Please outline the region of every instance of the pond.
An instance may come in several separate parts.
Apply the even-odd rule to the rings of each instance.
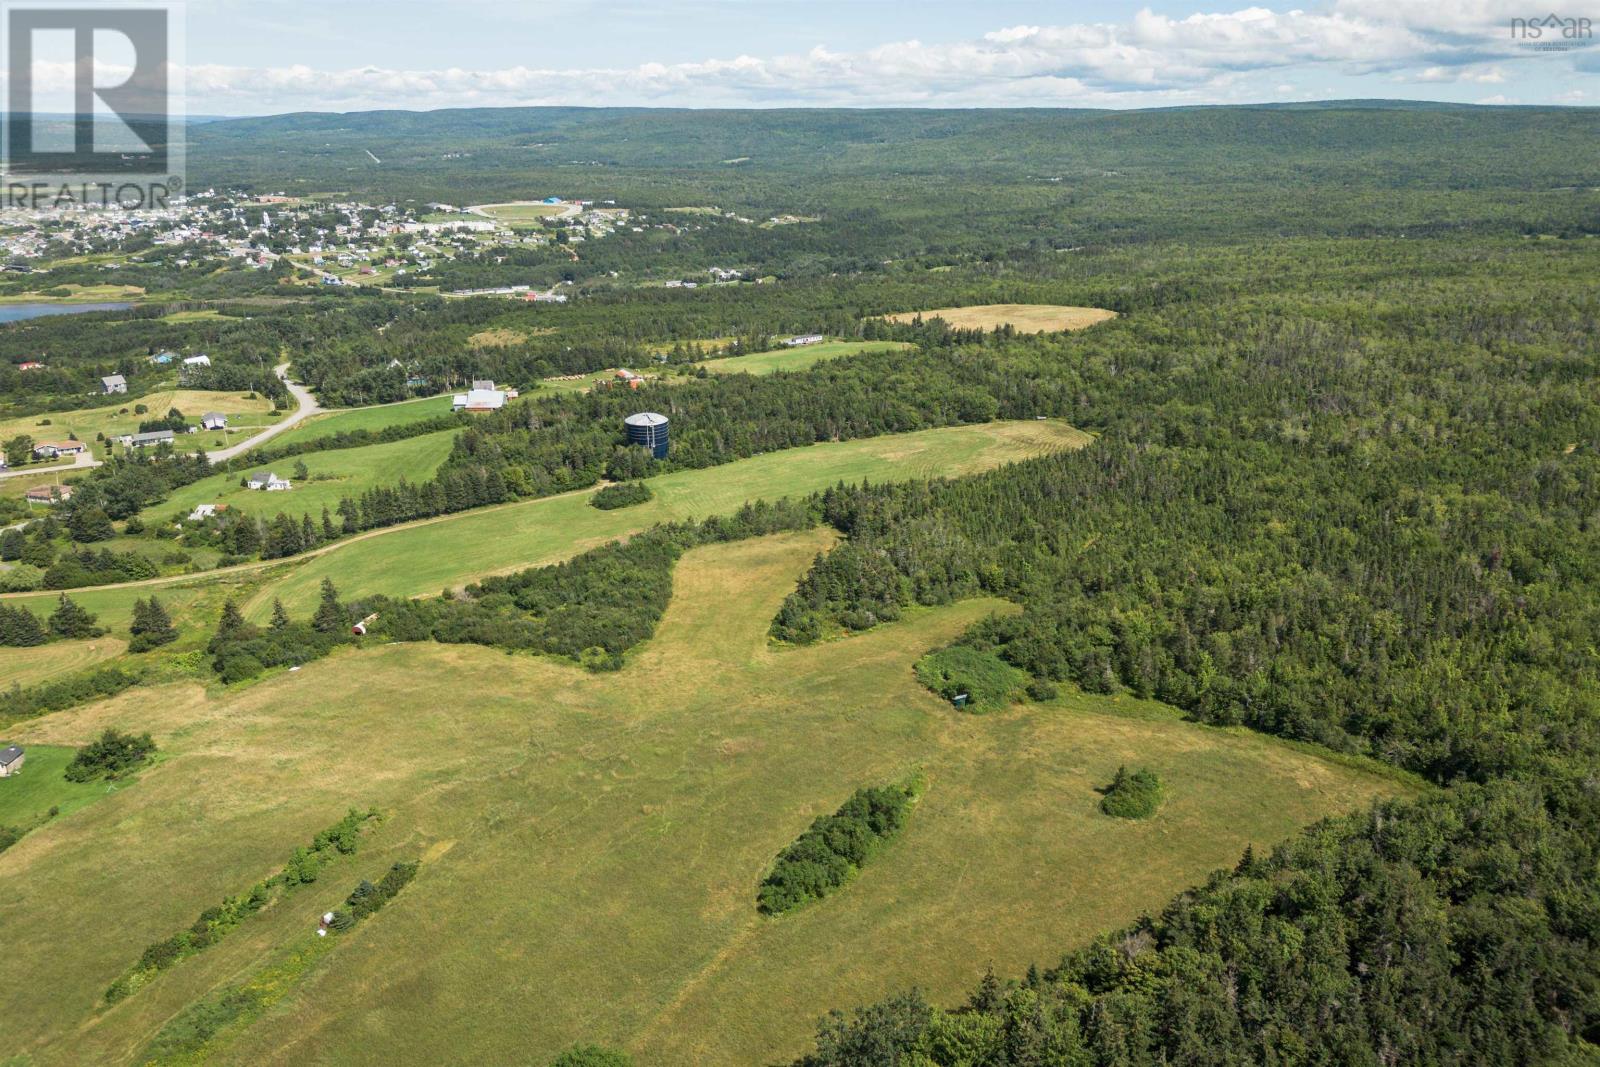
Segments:
[[[129,309],[133,304],[126,302],[95,302],[91,303],[0,303],[0,323],[16,322],[51,315],[74,314],[99,311],[119,311]]]

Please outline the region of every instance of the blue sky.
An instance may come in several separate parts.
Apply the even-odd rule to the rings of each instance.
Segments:
[[[1540,44],[1567,43],[1565,51],[1537,47],[1513,34],[1512,20],[1551,14],[1520,0],[1332,0],[1299,8],[1206,0],[1121,5],[1011,0],[955,3],[944,0],[689,0],[503,3],[486,0],[250,0],[190,0],[184,5],[187,107],[191,114],[256,114],[286,111],[559,104],[713,107],[832,106],[1065,106],[1130,107],[1362,97],[1533,104],[1600,104],[1600,48],[1585,37],[1562,43],[1560,27],[1545,28]],[[1558,0],[1555,15],[1600,20],[1600,0],[1581,10]]]

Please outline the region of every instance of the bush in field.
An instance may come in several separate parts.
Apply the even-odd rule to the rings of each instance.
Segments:
[[[832,815],[818,818],[804,834],[780,854],[758,891],[758,909],[767,914],[779,914],[824,896],[845,883],[882,845],[899,831],[917,794],[914,787],[889,786],[860,788]]]
[[[625,482],[605,486],[590,498],[590,505],[600,510],[612,510],[646,502],[653,498],[653,494],[648,485],[642,482]]]
[[[1130,773],[1125,766],[1119,767],[1111,783],[1106,789],[1100,804],[1101,810],[1106,814],[1121,818],[1134,819],[1148,818],[1157,811],[1163,799],[1163,786],[1158,776],[1152,771],[1142,768]]]
[[[915,669],[918,681],[949,701],[962,693],[969,694],[965,710],[981,713],[1000,709],[1017,699],[1029,681],[1027,674],[1004,662],[994,652],[959,643],[932,653],[919,660]]]
[[[102,777],[115,779],[144,762],[157,750],[149,733],[135,736],[107,728],[97,740],[79,750],[63,773],[68,781],[83,783]]]
[[[598,1045],[590,1044],[579,1044],[567,1049],[551,1061],[550,1067],[632,1067],[633,1062],[627,1054]]]

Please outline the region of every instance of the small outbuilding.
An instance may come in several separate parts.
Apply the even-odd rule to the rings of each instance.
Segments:
[[[0,751],[0,777],[8,777],[18,772],[25,762],[25,752],[20,746],[12,745]]]

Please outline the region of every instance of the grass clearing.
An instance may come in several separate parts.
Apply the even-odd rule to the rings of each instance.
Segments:
[[[267,447],[276,448],[285,444],[296,444],[342,432],[365,430],[373,432],[450,413],[452,409],[452,395],[441,395],[387,404],[333,411],[313,416],[270,440]],[[287,461],[291,466],[295,460],[291,458]]]
[[[827,341],[810,345],[784,348],[746,355],[708,360],[697,365],[712,373],[747,373],[761,375],[781,371],[798,371],[807,369],[824,360],[851,356],[909,349],[916,346],[905,342],[879,341]]]
[[[984,599],[924,610],[864,635],[805,649],[770,650],[764,632],[774,610],[832,533],[815,530],[693,550],[680,562],[661,631],[619,673],[594,675],[548,659],[427,643],[349,651],[220,697],[188,684],[130,694],[20,727],[23,744],[82,743],[106,727],[154,732],[164,758],[129,789],[26,837],[0,861],[10,966],[31,980],[0,985],[11,1051],[38,1065],[126,1061],[178,1012],[302,943],[318,912],[398,859],[424,858],[408,890],[310,968],[290,969],[281,1001],[207,1050],[214,1063],[543,1062],[577,1039],[627,1047],[642,1064],[768,1063],[797,1053],[818,1014],[915,983],[937,1002],[963,996],[986,965],[1008,974],[1163,903],[1172,892],[1321,816],[1400,790],[1396,782],[1240,731],[1201,728],[1158,713],[1122,714],[1119,700],[1079,696],[975,718],[955,712],[915,682],[913,662],[1005,603]],[[754,911],[755,889],[779,850],[858,787],[920,773],[928,787],[905,829],[857,878],[825,900],[776,920]],[[192,920],[199,909],[276,868],[285,853],[354,804],[385,812],[359,854],[288,905],[270,908],[110,1009],[100,995],[149,942]],[[1154,819],[1133,823],[1100,815],[1094,787],[1134,760],[1172,783],[1171,800]]]
[[[109,635],[85,640],[59,640],[28,648],[7,648],[0,655],[0,662],[4,667],[4,684],[34,685],[62,675],[86,669],[123,654],[126,650],[126,642]],[[72,593],[73,600],[77,601],[76,593]],[[109,625],[102,620],[101,626]]]
[[[108,405],[70,411],[44,412],[0,421],[0,442],[25,433],[38,441],[68,440],[69,434],[84,442],[93,442],[98,432],[108,437],[137,432],[139,422],[164,416],[175,407],[196,424],[206,412],[219,412],[228,415],[231,429],[268,426],[278,421],[271,413],[272,403],[263,397],[248,399],[244,393],[175,389],[167,389],[136,397],[123,397]],[[196,434],[191,440],[210,447],[220,434]],[[134,407],[141,404],[149,410],[145,415],[135,414]]]
[[[322,577],[332,577],[342,591],[414,596],[434,593],[484,576],[565,559],[581,551],[664,522],[731,513],[748,500],[803,495],[842,482],[901,480],[972,473],[1046,452],[1083,446],[1090,437],[1060,421],[1019,421],[969,425],[791,449],[702,470],[677,472],[646,480],[655,498],[624,510],[604,511],[588,506],[589,490],[476,511],[404,527],[295,564],[248,603],[246,615],[265,620],[277,595],[293,613],[312,609]]]
[[[76,754],[76,748],[72,746],[26,744],[23,767],[16,773],[0,780],[0,825],[26,829],[34,828],[52,818],[60,818],[128,785],[128,779],[112,784],[101,780],[82,783],[69,782],[63,773]],[[10,744],[11,739],[0,739],[0,748]],[[54,817],[49,814],[51,807],[59,809]]]
[[[907,312],[883,316],[890,322],[910,323],[919,318],[925,321],[940,317],[953,328],[990,330],[1009,324],[1019,333],[1035,333],[1082,329],[1116,317],[1116,312],[1100,308],[1054,305],[1013,304],[990,304]]]
[[[306,512],[318,520],[322,507],[333,511],[343,496],[358,497],[364,489],[397,483],[402,477],[414,484],[429,480],[453,448],[456,431],[451,430],[388,443],[305,454],[271,462],[265,467],[293,480],[293,489],[281,492],[252,491],[239,484],[247,475],[227,473],[212,476],[175,490],[165,502],[149,507],[141,514],[146,523],[163,521],[175,513],[187,513],[200,503],[220,503],[266,519],[281,512],[297,517]],[[305,480],[291,478],[295,463],[303,462],[312,477]]]
[[[192,617],[195,636],[214,623],[224,598],[237,598],[252,619],[264,622],[277,595],[298,615],[313,609],[322,577],[331,577],[345,594],[427,595],[492,574],[565,559],[587,549],[666,521],[731,513],[748,500],[810,493],[837,483],[967,475],[1044,453],[1086,445],[1092,438],[1063,422],[1026,420],[974,424],[792,449],[701,470],[679,472],[646,480],[656,497],[645,504],[607,512],[589,506],[590,490],[477,510],[370,532],[335,544],[318,555],[241,566],[210,574],[72,591],[73,599],[100,616],[100,623],[124,634],[134,599],[156,594],[167,604],[180,628]],[[0,600],[46,617],[54,609],[56,593],[0,595]],[[170,501],[151,510],[163,519],[175,509]],[[262,496],[293,497],[299,490]]]

